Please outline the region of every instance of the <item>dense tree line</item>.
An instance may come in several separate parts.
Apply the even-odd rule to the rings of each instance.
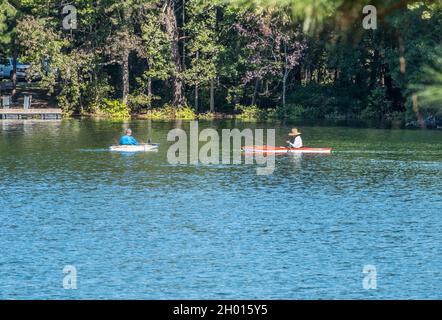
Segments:
[[[441,60],[442,14],[440,1],[370,1],[377,9],[377,28],[367,30],[362,27],[364,1],[336,0],[311,1],[284,0],[280,1],[260,0],[205,1],[201,0],[80,0],[69,2],[75,7],[77,20],[68,22],[77,26],[71,31],[63,27],[68,14],[64,10],[68,3],[58,0],[0,0],[0,46],[2,54],[32,62],[31,75],[37,73],[44,76],[41,83],[67,112],[80,113],[120,112],[135,113],[151,110],[178,110],[186,107],[196,113],[242,112],[253,117],[302,118],[328,118],[416,119],[422,123],[424,118],[440,112],[442,99]]]

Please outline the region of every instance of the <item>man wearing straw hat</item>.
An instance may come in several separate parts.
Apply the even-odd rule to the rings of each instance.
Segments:
[[[301,148],[303,147],[303,143],[301,137],[301,132],[299,132],[297,128],[292,128],[290,133],[287,135],[295,137],[293,143],[289,141],[286,142],[288,143],[290,148]]]

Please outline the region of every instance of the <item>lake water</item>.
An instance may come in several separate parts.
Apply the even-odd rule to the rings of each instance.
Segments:
[[[86,120],[66,120],[59,122],[0,121],[0,299],[87,299],[91,298],[142,299],[341,299],[442,298],[442,132],[333,127],[300,127],[305,145],[317,147],[334,147],[332,156],[277,156],[274,174],[266,176],[256,176],[256,165],[170,165],[165,155],[170,144],[166,139],[168,131],[174,127],[189,128],[189,123],[133,121],[129,123]],[[157,153],[124,154],[112,153],[106,150],[128,125],[139,139],[146,140],[149,135],[162,145]],[[277,145],[285,143],[289,126],[220,121],[216,122],[200,122],[200,128],[276,128]],[[77,290],[63,289],[63,267],[73,265],[77,272]],[[376,289],[364,290],[363,281],[366,276],[376,277]],[[374,265],[377,273],[363,274],[365,265]]]

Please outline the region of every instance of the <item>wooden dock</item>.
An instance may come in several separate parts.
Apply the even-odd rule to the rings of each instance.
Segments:
[[[52,120],[57,119],[57,120],[62,118],[62,110],[57,108],[22,109],[16,108],[9,109],[0,109],[0,119],[33,119],[37,118],[45,120]]]

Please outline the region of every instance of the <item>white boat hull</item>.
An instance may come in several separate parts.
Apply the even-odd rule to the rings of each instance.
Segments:
[[[275,153],[279,154],[283,153],[300,154],[331,154],[332,150],[331,148],[311,148],[309,147],[295,148],[279,147],[263,146],[246,146],[241,149],[246,153]]]
[[[157,144],[141,144],[137,145],[116,145],[109,147],[110,151],[115,152],[145,152],[154,151],[158,149],[159,145]]]

